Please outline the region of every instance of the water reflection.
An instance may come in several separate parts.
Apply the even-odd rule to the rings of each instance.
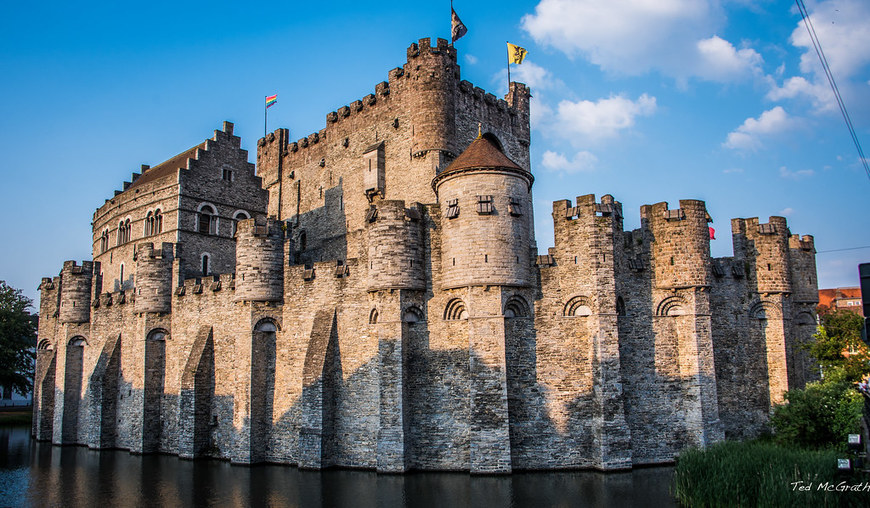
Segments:
[[[301,471],[294,467],[273,465],[247,467],[216,461],[185,461],[172,456],[132,455],[125,451],[96,451],[81,447],[61,447],[30,441],[28,427],[0,427],[0,506],[218,506],[323,507],[482,506],[514,507],[577,506],[606,507],[633,506],[676,506],[668,488],[673,476],[673,468],[639,469],[629,473],[564,472],[524,473],[495,477],[472,477],[464,473],[415,473],[404,475],[381,475],[366,471]]]

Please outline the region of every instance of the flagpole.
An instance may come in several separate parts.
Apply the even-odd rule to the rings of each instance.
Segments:
[[[454,46],[453,37],[453,0],[451,0],[450,3],[451,13],[450,18],[451,22],[450,33],[450,46]]]
[[[267,101],[268,95],[264,97],[264,139],[267,135],[267,120],[268,108]]]
[[[509,46],[507,46],[508,42],[506,40],[507,65],[508,85],[508,93],[510,93],[510,81],[511,83],[510,74],[510,55]]]

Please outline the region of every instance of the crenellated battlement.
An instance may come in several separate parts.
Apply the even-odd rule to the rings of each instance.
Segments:
[[[258,140],[256,172],[228,121],[208,139],[152,168],[144,164],[94,216],[93,262],[65,262],[59,276],[40,282],[40,348],[56,347],[37,356],[34,404],[38,433],[64,443],[223,459],[238,463],[294,463],[306,468],[349,467],[394,472],[416,469],[508,473],[513,469],[617,469],[669,462],[686,446],[702,446],[722,439],[722,428],[737,438],[758,434],[784,391],[802,383],[799,344],[813,335],[816,282],[814,237],[791,235],[784,218],[733,220],[735,256],[711,259],[708,211],[703,200],[651,203],[640,207],[640,228],[624,232],[624,206],[611,195],[588,194],[553,203],[555,245],[536,259],[530,150],[530,87],[511,81],[503,99],[461,78],[456,49],[443,39],[421,39],[407,47],[406,61],[366,95],[326,113],[324,127],[292,142],[290,130],[279,128]]]
[[[814,237],[811,235],[806,235],[792,234],[789,238],[789,248],[794,249],[799,249],[805,251],[815,251],[814,241]]]
[[[84,323],[90,320],[91,286],[94,266],[93,261],[83,261],[80,266],[76,261],[69,260],[64,262],[61,270],[59,322],[64,323]]]
[[[177,297],[189,297],[195,295],[210,295],[223,296],[223,292],[219,295],[217,293],[225,291],[233,292],[236,288],[236,273],[226,273],[224,274],[217,274],[204,277],[189,278],[184,280],[181,285],[175,288],[174,295]]]

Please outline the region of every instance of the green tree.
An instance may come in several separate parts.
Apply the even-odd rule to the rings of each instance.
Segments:
[[[865,374],[870,373],[870,354],[861,339],[861,331],[863,327],[863,317],[853,312],[845,310],[835,310],[821,315],[821,325],[818,331],[814,336],[815,341],[809,344],[808,348],[809,352],[821,365],[825,373],[833,369],[842,369],[845,373],[846,381],[857,382]]]
[[[812,343],[807,346],[808,353],[817,360],[822,367],[824,375],[822,380],[808,384],[804,390],[790,390],[785,396],[788,403],[775,408],[771,421],[778,443],[814,448],[834,447],[841,448],[845,446],[847,434],[859,432],[863,405],[863,399],[854,384],[870,371],[870,356],[860,337],[863,320],[858,314],[843,310],[835,310],[821,314],[821,323]]]
[[[35,356],[36,334],[36,323],[35,316],[31,315],[28,310],[32,303],[30,299],[24,296],[20,290],[9,286],[5,281],[0,280],[0,386],[7,386],[21,393],[27,393],[32,387],[33,361]]]

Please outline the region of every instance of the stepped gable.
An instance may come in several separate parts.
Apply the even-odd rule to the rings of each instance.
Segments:
[[[205,149],[205,141],[179,154],[156,166],[144,171],[141,176],[134,181],[128,188],[133,188],[175,173],[179,169],[185,169],[187,166],[187,159],[196,159],[196,151],[199,149]]]

